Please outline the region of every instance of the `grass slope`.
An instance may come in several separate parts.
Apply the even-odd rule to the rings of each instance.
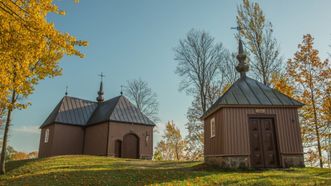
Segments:
[[[102,185],[157,185],[251,185],[331,185],[331,174],[330,169],[307,168],[278,170],[251,171],[233,171],[207,168],[200,162],[185,162],[163,161],[133,160],[93,156],[61,156],[57,157],[33,160],[13,161],[7,163],[8,170],[7,174],[0,177],[0,185]]]

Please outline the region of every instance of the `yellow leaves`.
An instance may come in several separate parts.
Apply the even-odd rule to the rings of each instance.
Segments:
[[[282,93],[290,97],[293,97],[294,89],[294,87],[290,85],[289,79],[286,74],[280,75],[282,74],[274,73],[272,75],[271,83],[275,89],[276,89]]]
[[[0,6],[9,10],[3,12],[0,8],[0,31],[1,35],[0,56],[0,78],[1,82],[0,89],[1,93],[0,98],[0,104],[9,105],[9,95],[13,90],[19,95],[25,97],[33,92],[33,87],[41,80],[47,77],[54,77],[61,74],[61,68],[58,61],[65,55],[75,55],[81,57],[85,56],[77,50],[76,46],[87,46],[87,41],[79,41],[74,37],[67,33],[63,33],[57,30],[53,23],[49,23],[46,18],[47,14],[51,12],[65,16],[65,12],[54,5],[52,0],[25,0],[19,1],[3,0]],[[12,105],[15,108],[25,108],[28,104]]]
[[[61,15],[65,16],[66,14],[66,12],[62,10],[61,9],[58,13]]]
[[[223,88],[222,94],[224,94],[231,86],[230,82],[229,84],[228,82]]]
[[[330,97],[331,69],[328,59],[323,61],[319,58],[319,54],[318,50],[314,48],[314,38],[309,34],[306,35],[304,35],[302,43],[298,46],[298,50],[294,55],[294,57],[287,62],[287,71],[290,77],[297,89],[295,93],[297,96],[298,100],[306,104],[300,111],[302,132],[302,135],[304,143],[313,146],[318,143],[317,149],[319,149],[319,157],[322,162],[323,150],[323,142],[326,138],[328,124],[330,121],[331,110],[330,105]],[[313,158],[309,161],[312,161],[317,158]]]

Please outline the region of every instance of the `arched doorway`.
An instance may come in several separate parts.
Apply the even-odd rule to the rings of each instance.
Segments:
[[[116,140],[115,143],[115,157],[121,157],[122,155],[122,141],[120,140]]]
[[[122,157],[125,158],[131,158],[135,159],[139,158],[139,140],[138,136],[132,133],[128,133],[130,134],[125,135],[123,139]]]

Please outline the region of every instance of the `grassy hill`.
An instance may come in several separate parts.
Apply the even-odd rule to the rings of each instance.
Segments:
[[[222,184],[227,185],[331,185],[331,173],[330,169],[307,168],[295,169],[254,171],[250,170],[234,171],[215,169],[205,167],[201,162],[184,162],[162,161],[132,160],[93,156],[61,156],[57,157],[33,160],[13,161],[7,163],[8,170],[7,174],[0,177],[0,185],[102,185],[178,185],[218,185]]]

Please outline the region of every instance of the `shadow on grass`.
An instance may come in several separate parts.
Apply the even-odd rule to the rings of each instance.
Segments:
[[[255,171],[229,171],[229,170],[195,171],[196,167],[191,168],[182,168],[160,169],[142,169],[100,170],[92,170],[95,168],[91,168],[86,170],[75,170],[54,172],[43,174],[36,174],[26,175],[22,177],[10,178],[6,180],[6,185],[137,185],[160,184],[166,184],[171,181],[171,185],[179,185],[183,181],[190,181],[194,186],[194,180],[200,176],[202,180],[204,176],[219,175],[224,175],[216,180],[210,182],[208,180],[207,184],[213,184],[217,185],[221,184],[226,185],[232,184],[237,185],[250,184],[265,185],[269,185],[277,183],[281,185],[283,183],[277,181],[292,179],[292,183],[299,183],[303,181],[314,185],[326,185],[326,180],[311,180],[307,177],[286,175],[262,175],[264,174],[254,175]],[[232,174],[236,174],[235,178]],[[199,182],[199,184],[203,184],[203,182]],[[239,175],[245,173],[245,175]]]
[[[167,182],[174,182],[178,181],[191,180],[197,177],[201,177],[213,174],[212,172],[198,171],[193,171],[188,168],[172,169],[131,169],[109,170],[93,170],[93,168],[84,170],[64,171],[54,172],[43,174],[29,174],[21,176],[22,177],[9,178],[6,180],[6,184],[11,185],[75,185],[79,184],[86,185],[138,185],[155,184],[159,184]]]
[[[20,167],[27,165],[29,163],[35,162],[36,161],[40,161],[40,159],[29,159],[25,160],[17,160],[6,162],[6,171],[9,172]]]
[[[329,174],[326,172],[314,171],[314,169],[270,169],[265,170],[245,169],[221,169],[217,167],[209,166],[200,162],[151,161],[119,159],[115,161],[85,162],[86,164],[78,164],[70,162],[69,164],[63,164],[56,162],[59,164],[44,164],[46,167],[34,167],[34,170],[22,170],[13,174],[16,170],[23,166],[34,162],[37,160],[31,160],[13,161],[8,164],[8,177],[0,178],[0,185],[92,185],[136,185],[163,184],[170,182],[175,185],[183,181],[203,181],[198,184],[209,185],[207,184],[217,185],[222,184],[226,185],[231,184],[237,185],[246,184],[252,184],[265,185],[274,184],[273,181],[293,180],[291,183],[302,183],[303,180],[313,184],[320,184],[326,182],[330,183],[330,180],[326,180]],[[313,180],[309,180],[313,177],[324,177]]]

